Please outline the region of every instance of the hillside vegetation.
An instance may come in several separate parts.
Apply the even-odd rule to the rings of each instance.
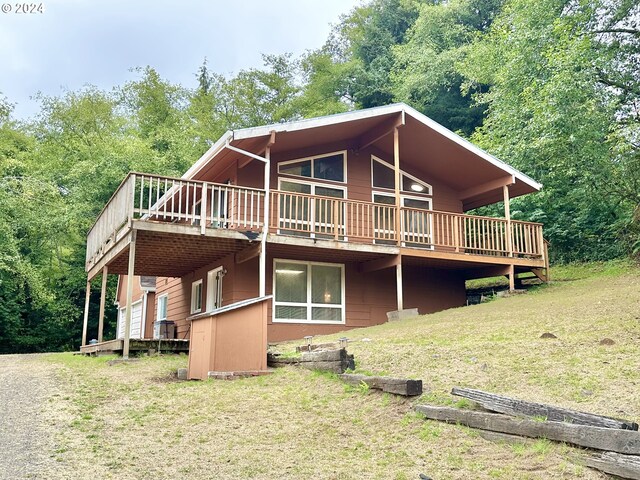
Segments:
[[[286,368],[264,377],[232,381],[178,382],[173,375],[177,368],[186,366],[186,356],[146,357],[135,362],[110,364],[111,358],[87,358],[65,354],[52,354],[41,358],[55,369],[62,386],[53,393],[47,408],[57,434],[57,468],[46,478],[115,478],[120,479],[221,478],[416,479],[421,472],[435,479],[492,479],[605,478],[600,474],[575,463],[576,449],[542,440],[521,446],[489,443],[471,429],[427,421],[412,412],[414,402],[447,404],[456,401],[447,393],[455,384],[637,421],[640,416],[639,372],[640,270],[625,263],[556,272],[562,281],[516,296],[347,333],[359,370],[420,378],[428,390],[420,399],[407,400],[361,388],[348,387],[331,375]],[[557,335],[556,339],[539,338],[545,331]],[[282,351],[292,350],[294,343],[277,346]],[[614,341],[612,345],[599,344],[605,337]]]

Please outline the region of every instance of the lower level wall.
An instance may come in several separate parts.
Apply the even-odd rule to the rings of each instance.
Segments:
[[[389,268],[373,272],[363,273],[359,271],[359,263],[348,261],[345,265],[345,300],[346,324],[279,323],[273,321],[273,307],[270,302],[267,314],[268,342],[275,342],[303,338],[304,336],[330,334],[355,328],[372,326],[387,322],[387,312],[397,309],[395,268]],[[259,296],[258,257],[236,265],[233,254],[180,278],[157,278],[155,316],[157,319],[157,298],[165,294],[169,296],[167,312],[167,319],[176,322],[176,338],[190,338],[190,323],[185,319],[190,316],[192,282],[203,279],[203,312],[206,305],[207,285],[207,272],[222,265],[226,270],[223,282],[223,306]],[[464,305],[466,300],[464,276],[460,273],[452,270],[442,270],[416,266],[403,265],[404,308],[417,308],[421,314],[430,313],[448,308]],[[273,275],[274,255],[267,255],[266,291],[268,295],[273,293]],[[280,255],[276,258],[287,260],[306,260],[296,255],[284,256]],[[332,263],[330,255],[317,261]]]

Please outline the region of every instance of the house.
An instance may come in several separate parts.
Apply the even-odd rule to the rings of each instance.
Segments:
[[[101,274],[156,276],[154,319],[175,321],[177,339],[189,338],[200,318],[218,319],[237,308],[252,308],[258,322],[244,332],[260,331],[255,340],[259,344],[265,336],[271,342],[374,325],[387,321],[387,312],[412,308],[425,313],[465,304],[465,280],[507,274],[513,289],[516,275],[530,271],[544,280],[548,266],[541,224],[510,219],[509,199],[538,191],[541,185],[403,103],[288,123],[228,131],[179,179],[144,173],[131,173],[125,178],[88,233],[86,267],[89,282]],[[503,201],[504,219],[467,215],[466,211]],[[125,324],[134,325],[133,292],[128,287],[130,309],[125,308]]]

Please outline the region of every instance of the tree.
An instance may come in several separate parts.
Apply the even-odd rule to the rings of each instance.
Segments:
[[[619,106],[611,91],[599,85],[597,72],[611,60],[603,56],[590,27],[600,8],[607,4],[584,3],[556,0],[510,0],[496,19],[487,34],[479,37],[459,65],[466,78],[465,85],[470,89],[479,84],[491,85],[490,91],[476,95],[478,102],[487,108],[488,114],[483,126],[474,134],[474,140],[490,151],[544,183],[545,188],[542,193],[516,201],[514,205],[524,218],[540,218],[547,224],[546,233],[551,239],[556,259],[565,260],[603,259],[622,254],[625,250],[621,235],[630,215],[629,206],[619,195],[611,194],[609,186],[618,167],[608,140],[619,113]]]
[[[474,104],[472,97],[473,93],[487,91],[488,85],[476,82],[473,89],[461,90],[464,78],[457,69],[457,63],[464,59],[469,44],[480,34],[490,27],[494,17],[500,10],[503,0],[454,0],[441,3],[437,2],[420,5],[418,17],[406,34],[406,42],[393,46],[394,62],[391,76],[392,86],[395,98],[410,104],[451,130],[459,131],[468,136],[483,123],[484,109],[481,105]]]

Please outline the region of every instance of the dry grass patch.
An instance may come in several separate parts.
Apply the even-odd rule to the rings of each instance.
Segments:
[[[421,472],[435,479],[517,479],[604,478],[600,473],[572,464],[575,449],[539,439],[526,445],[500,445],[484,440],[472,429],[425,420],[411,411],[414,401],[344,385],[333,376],[290,368],[280,369],[272,375],[233,381],[178,382],[171,376],[177,368],[186,366],[186,356],[143,358],[134,363],[108,366],[107,360],[59,354],[48,357],[55,364],[66,393],[52,407],[61,412],[59,470],[77,478],[150,479],[189,478],[206,479],[223,478],[416,479]],[[454,403],[448,392],[454,385],[474,387],[508,395],[637,420],[640,403],[638,391],[640,353],[637,348],[640,311],[640,275],[635,270],[619,275],[583,279],[542,288],[529,294],[348,333],[360,369],[422,379],[429,390],[419,401]],[[540,339],[543,332],[553,332],[558,339]],[[604,337],[614,339],[614,345],[599,345]]]

